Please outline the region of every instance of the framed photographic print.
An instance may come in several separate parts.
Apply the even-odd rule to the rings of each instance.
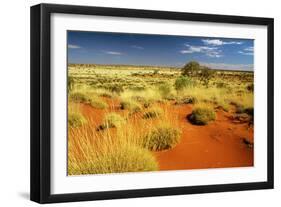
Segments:
[[[233,16],[94,7],[46,4],[41,4],[31,7],[31,200],[42,203],[94,200],[217,192],[273,188],[273,19],[269,18]]]

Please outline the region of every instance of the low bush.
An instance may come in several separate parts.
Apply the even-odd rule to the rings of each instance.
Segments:
[[[163,109],[162,109],[159,107],[155,107],[153,108],[148,111],[144,113],[143,118],[146,119],[157,118],[162,116],[163,114]]]
[[[172,148],[177,144],[178,144],[180,140],[181,134],[180,130],[172,127],[170,126],[160,126],[150,132],[144,137],[144,141],[143,143],[145,148],[155,151],[159,151]]]
[[[193,124],[198,125],[205,125],[209,123],[211,121],[215,120],[216,116],[214,109],[210,108],[212,107],[202,106],[198,106],[200,107],[195,107],[192,112],[192,113],[189,117],[190,122]]]
[[[117,173],[131,172],[135,172],[154,171],[158,170],[158,164],[155,158],[151,152],[145,149],[136,146],[130,145],[123,145],[125,146],[120,146],[116,149],[112,149],[102,153],[100,153],[92,158],[93,159],[89,158],[76,164],[69,161],[68,172],[70,175],[91,174]]]
[[[176,79],[175,84],[175,89],[178,91],[180,91],[188,87],[190,87],[194,84],[193,83],[192,79],[187,76],[180,76],[180,77]]]
[[[83,116],[83,115],[77,112],[70,112],[68,115],[68,126],[73,127],[79,127],[86,123],[86,120]]]
[[[115,128],[120,127],[126,123],[126,120],[120,115],[116,113],[112,112],[112,113],[107,114],[104,119],[102,124],[99,126],[99,130],[103,130],[109,128]]]

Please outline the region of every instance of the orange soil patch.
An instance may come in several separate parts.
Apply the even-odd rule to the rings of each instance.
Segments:
[[[248,127],[248,123],[240,124],[235,124],[230,121],[228,117],[230,114],[222,111],[218,111],[216,121],[205,126],[196,126],[188,122],[186,116],[192,112],[192,105],[181,105],[174,108],[178,113],[182,129],[182,138],[180,143],[175,147],[173,149],[162,152],[156,152],[155,154],[160,165],[160,170],[169,170],[214,168],[231,167],[236,167],[253,166],[253,148],[249,148],[243,141],[243,137],[253,141],[253,129]]]
[[[179,120],[179,125],[182,130],[182,135],[181,142],[172,149],[159,152],[154,152],[159,164],[160,170],[172,170],[195,169],[213,168],[240,167],[253,166],[254,159],[253,156],[253,148],[246,145],[242,139],[246,139],[253,143],[253,128],[248,126],[248,123],[234,123],[229,117],[233,114],[230,112],[225,112],[221,110],[217,110],[217,117],[215,121],[205,126],[200,126],[192,125],[187,119],[187,115],[191,114],[192,110],[192,105],[176,105],[172,104],[165,109],[170,111],[169,113],[177,115]],[[110,112],[127,113],[120,109],[118,100],[105,99],[110,106],[107,110],[95,109],[87,105],[82,105],[82,113],[89,119],[94,122],[96,126],[101,123],[103,118],[106,113]]]

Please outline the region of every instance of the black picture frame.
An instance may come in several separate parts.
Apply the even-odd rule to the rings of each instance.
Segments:
[[[79,6],[47,4],[40,4],[31,7],[31,73],[31,150],[30,155],[31,159],[30,190],[30,200],[40,203],[46,203],[114,199],[153,196],[161,196],[185,194],[206,193],[216,192],[235,191],[263,189],[272,189],[274,185],[274,148],[273,144],[274,108],[273,102],[274,88],[273,51],[274,53],[274,19],[268,18],[205,14],[144,10]],[[268,114],[267,121],[267,181],[263,182],[255,182],[232,184],[226,184],[195,186],[159,188],[98,192],[91,192],[67,194],[51,194],[50,172],[51,168],[50,153],[51,145],[50,141],[51,119],[50,109],[51,91],[50,51],[50,33],[51,29],[50,20],[51,13],[60,13],[123,17],[158,19],[216,23],[229,23],[267,26],[267,41],[268,46],[267,51],[267,70],[268,78],[267,91],[268,95],[267,100],[267,110]]]

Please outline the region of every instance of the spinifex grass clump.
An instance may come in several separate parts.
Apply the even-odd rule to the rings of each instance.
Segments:
[[[120,108],[124,110],[125,109],[130,111],[131,112],[137,112],[141,111],[141,105],[138,103],[132,100],[128,99],[123,99],[125,100],[122,100],[120,104]]]
[[[159,84],[158,90],[162,98],[167,99],[171,99],[173,98],[172,87],[169,83],[164,83],[160,85]]]
[[[70,112],[68,115],[68,126],[73,127],[79,127],[86,123],[86,120],[83,116],[83,115],[77,112]]]
[[[145,108],[149,108],[153,104],[154,100],[151,99],[143,96],[133,96],[131,97],[132,99],[133,100],[141,104],[143,104],[141,105]]]
[[[191,116],[190,114],[189,119],[192,124],[199,125],[205,125],[209,123],[210,121],[214,121],[216,117],[216,115],[214,109],[206,105],[207,106],[201,105],[197,106],[195,106],[193,110]]]
[[[95,123],[91,123],[80,128],[70,128],[68,136],[68,175],[93,174],[113,173],[132,172],[154,171],[159,169],[155,156],[147,149],[143,148],[139,141],[141,141],[132,126],[117,128],[117,131],[107,130],[102,133],[97,132],[91,129]],[[137,127],[146,127],[144,125]]]
[[[80,92],[74,92],[72,93],[71,93],[69,97],[69,101],[72,101],[76,103],[85,103],[89,104],[91,99],[87,94]]]
[[[115,128],[120,127],[126,123],[126,120],[120,115],[116,113],[112,112],[112,113],[107,114],[104,119],[103,123],[99,126],[100,131],[101,130],[109,128]]]
[[[177,104],[194,104],[198,102],[197,98],[192,96],[184,96],[186,97],[180,98],[174,103]]]
[[[108,107],[108,104],[99,98],[95,97],[96,98],[92,98],[90,102],[90,105],[95,108],[102,109],[104,109]]]
[[[159,107],[154,107],[152,108],[148,111],[144,113],[143,118],[145,119],[149,119],[161,117],[163,114],[163,109]]]
[[[148,150],[135,146],[130,146],[126,145],[122,146],[121,145],[117,147],[107,151],[102,152],[98,154],[97,153],[89,159],[89,158],[84,161],[76,163],[78,165],[70,165],[68,171],[69,175],[84,174],[97,174],[112,173],[135,172],[154,171],[158,170],[158,165],[156,160],[154,156]]]
[[[181,132],[179,129],[172,127],[168,125],[163,125],[157,127],[147,134],[144,138],[144,146],[149,149],[155,151],[159,151],[172,148],[180,142]]]
[[[101,99],[97,97],[94,97],[86,93],[80,92],[75,92],[70,94],[69,100],[74,102],[77,103],[83,103],[88,104],[95,108],[102,109],[104,109],[108,107],[108,105]]]

